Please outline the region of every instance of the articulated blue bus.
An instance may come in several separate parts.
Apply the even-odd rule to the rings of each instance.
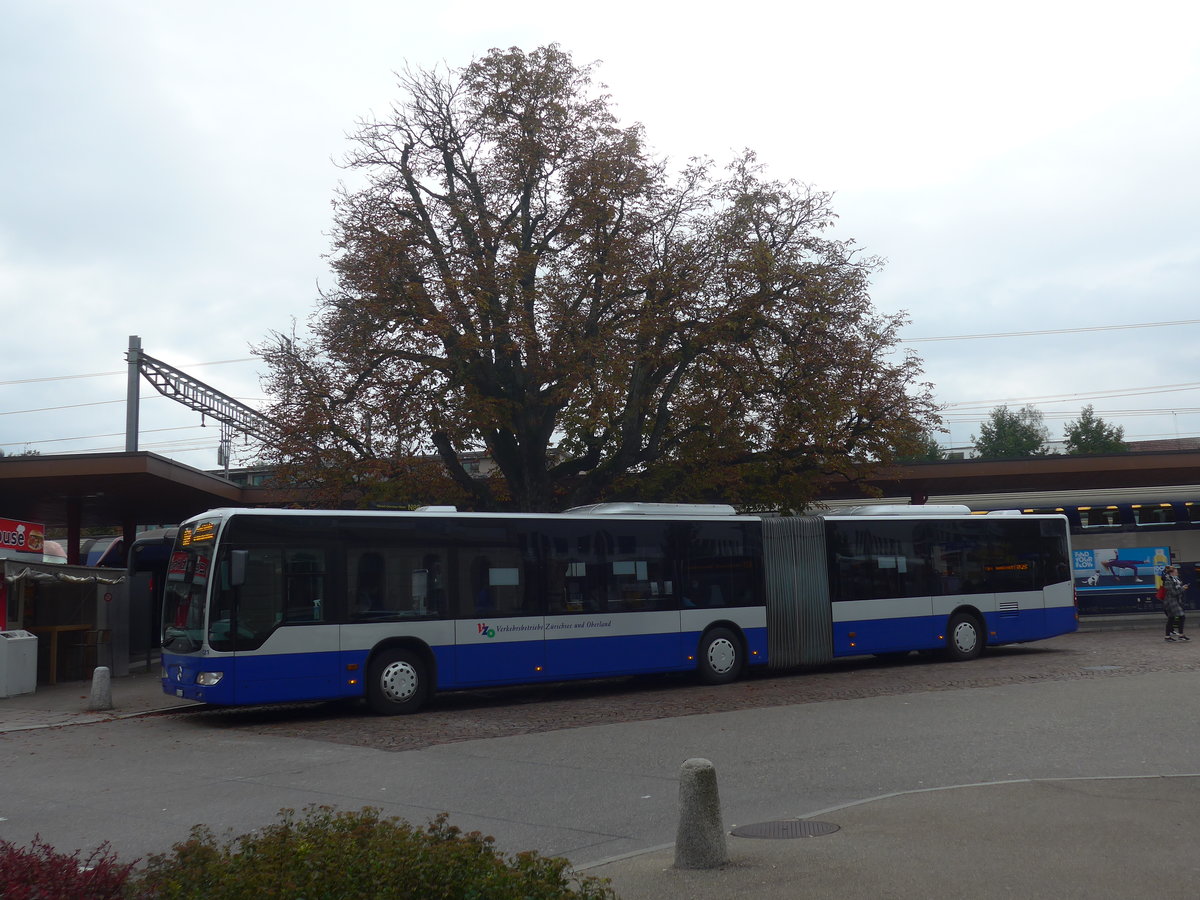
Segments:
[[[970,515],[965,507],[881,509],[829,516],[765,517],[737,515],[731,507],[664,504],[603,504],[556,514],[474,514],[439,508],[400,512],[227,509],[210,511],[180,525],[166,576],[162,636],[163,690],[175,696],[224,706],[361,697],[379,714],[415,712],[437,691],[658,672],[694,671],[708,684],[733,681],[750,665],[782,669],[826,663],[836,657],[938,650],[955,660],[973,659],[988,645],[1033,641],[1076,629],[1067,520],[1061,516]]]

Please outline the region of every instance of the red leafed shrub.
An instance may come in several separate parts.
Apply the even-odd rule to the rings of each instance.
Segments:
[[[27,848],[0,839],[0,896],[6,900],[117,900],[124,896],[125,886],[135,863],[119,863],[106,842],[82,859],[79,850],[69,854],[59,852],[37,835]]]

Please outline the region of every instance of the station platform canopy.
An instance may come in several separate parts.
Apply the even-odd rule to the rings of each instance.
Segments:
[[[193,468],[154,453],[137,451],[102,454],[0,457],[0,515],[67,530],[68,558],[77,562],[80,532],[88,528],[118,528],[129,538],[138,526],[172,525],[211,508],[284,505],[289,502],[288,493],[241,485],[221,476]]]
[[[73,518],[82,527],[109,527],[131,519],[135,525],[173,524],[186,517],[216,506],[245,505],[242,487],[223,478],[148,452],[125,452],[121,453],[7,457],[0,457],[0,514],[57,527],[66,527]]]
[[[1123,488],[1147,488],[1171,485],[1200,485],[1200,450],[1132,452],[1091,456],[1054,455],[1030,458],[987,460],[976,459],[934,461],[897,465],[865,481],[879,494],[871,494],[859,484],[834,485],[820,497],[825,500],[867,499],[873,496],[908,498],[911,503],[924,503],[930,497],[1007,493],[1039,493],[1056,490],[1096,491]]]

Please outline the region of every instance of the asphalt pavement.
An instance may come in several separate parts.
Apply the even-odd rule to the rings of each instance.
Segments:
[[[0,795],[0,837],[21,842],[24,823],[39,826],[45,838],[86,833],[66,826],[88,816],[120,828],[121,815],[144,824],[149,835],[170,832],[156,817],[194,771],[198,787],[225,786],[203,767],[243,767],[225,804],[235,809],[248,793],[264,790],[266,804],[293,805],[299,791],[349,806],[370,796],[363,782],[387,791],[399,764],[430,786],[428,798],[408,798],[414,808],[457,811],[469,821],[473,810],[496,810],[492,829],[503,835],[504,821],[526,820],[507,843],[569,857],[581,873],[608,878],[621,898],[924,898],[928,897],[1189,898],[1200,895],[1200,865],[1191,849],[1200,830],[1200,761],[1192,765],[1200,721],[1196,672],[1176,672],[809,704],[799,719],[795,708],[758,709],[473,741],[422,751],[390,754],[294,739],[261,739],[255,753],[277,758],[271,779],[256,777],[243,765],[248,749],[233,736],[207,734],[203,754],[187,755],[187,735],[174,734],[173,756],[144,746],[169,732],[133,734],[119,719],[157,720],[170,709],[197,708],[161,693],[156,672],[112,680],[112,710],[89,710],[90,682],[64,683],[0,701],[0,780],[12,779]],[[662,744],[667,751],[696,746],[716,757],[729,862],[717,869],[676,869],[673,844],[648,845],[647,835],[671,837],[677,808],[662,757],[645,749]],[[557,807],[547,796],[514,802],[514,794],[551,792],[550,768],[534,769],[528,785],[516,784],[519,766],[569,767],[576,781]],[[608,802],[619,786],[633,795],[663,793],[652,827],[625,826],[630,802]],[[930,783],[930,772],[981,776],[973,782]],[[86,760],[103,757],[107,773],[101,790]],[[440,782],[433,767],[451,763],[453,772]],[[797,797],[811,805],[784,816]],[[457,782],[474,780],[478,788],[458,793]],[[804,781],[822,783],[824,790],[796,788]],[[181,816],[201,814],[195,800]],[[818,805],[842,795],[853,800]],[[587,765],[574,760],[596,752]],[[473,809],[467,798],[484,795]]]

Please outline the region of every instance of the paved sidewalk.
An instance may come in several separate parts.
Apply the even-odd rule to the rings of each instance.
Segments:
[[[888,898],[988,900],[992,898],[1065,898],[1131,900],[1143,897],[1171,900],[1196,897],[1200,863],[1189,846],[1200,825],[1200,776],[1037,780],[958,787],[892,795],[812,815],[809,820],[839,827],[831,834],[791,839],[726,838],[730,863],[715,870],[675,870],[672,846],[585,868],[583,874],[608,878],[622,900],[724,900],[735,897],[870,900]]]
[[[202,705],[167,695],[162,691],[159,673],[156,666],[151,673],[141,673],[110,679],[113,708],[106,710],[88,710],[92,688],[92,681],[61,682],[55,685],[38,685],[34,692],[0,699],[0,733],[21,730],[100,722],[182,707],[194,707]]]

